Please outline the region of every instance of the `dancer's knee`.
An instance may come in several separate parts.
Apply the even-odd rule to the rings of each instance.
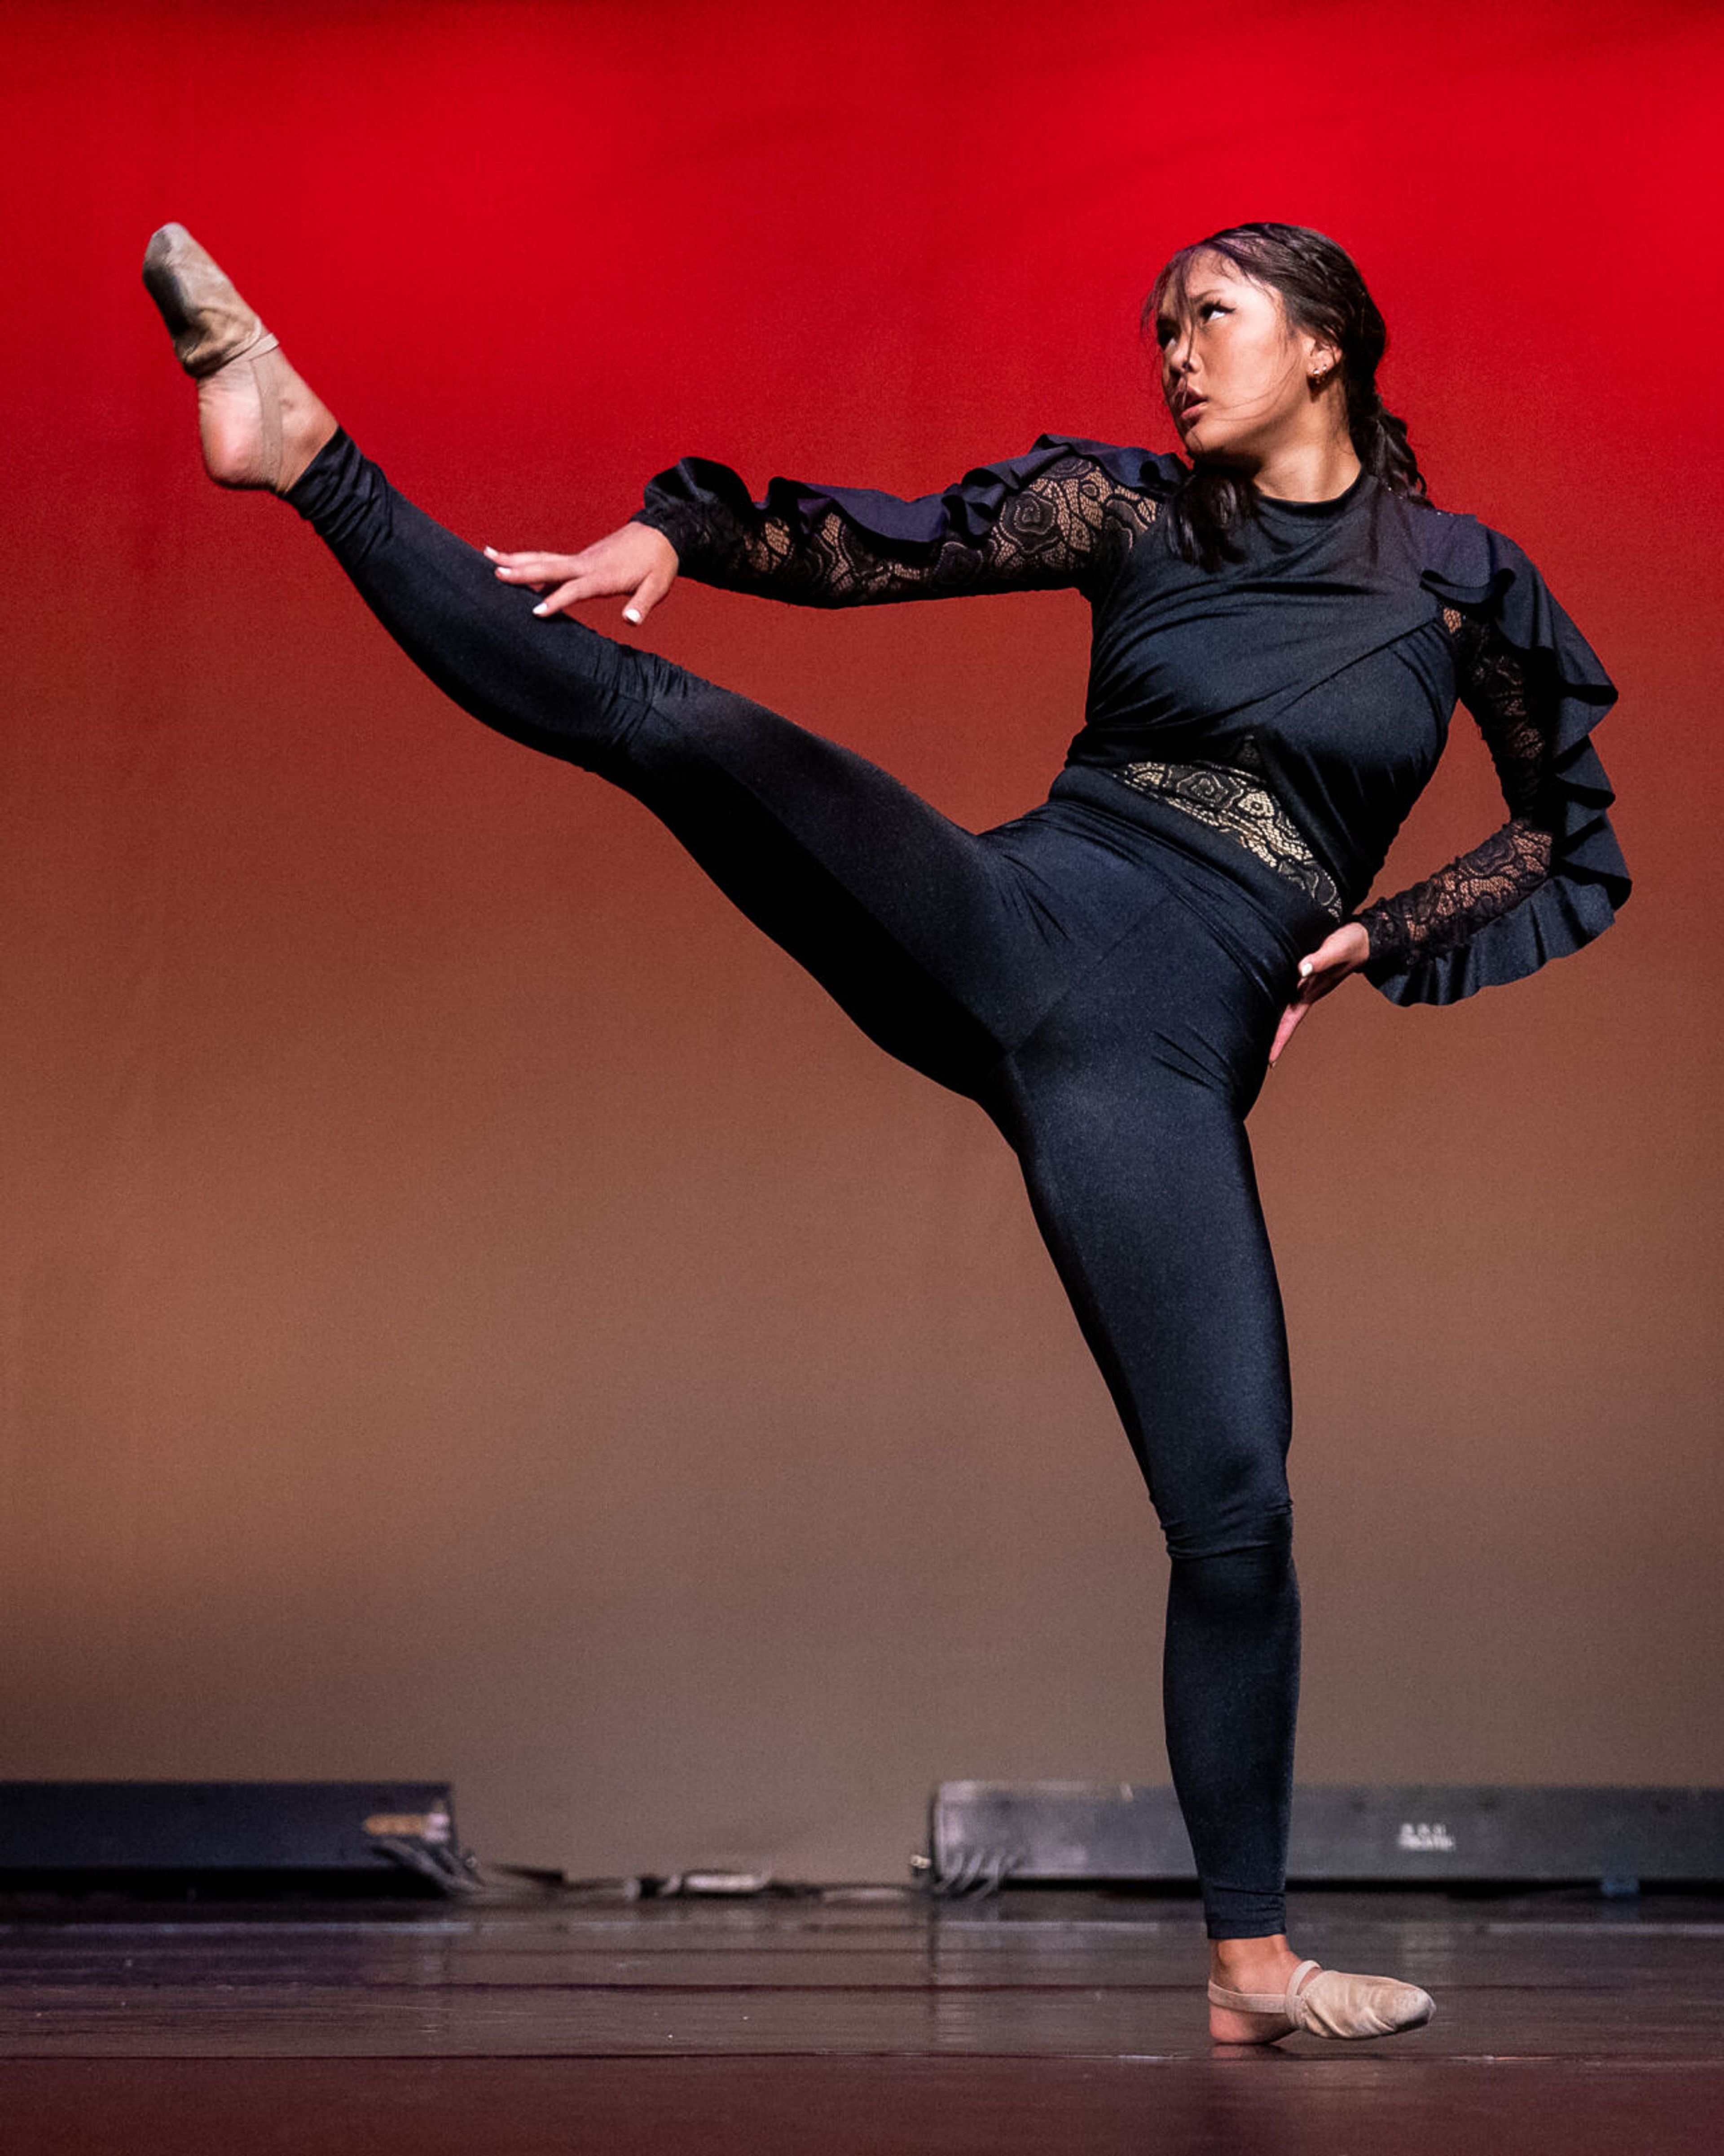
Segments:
[[[1292,1516],[1290,1496],[1269,1502],[1242,1502],[1162,1522],[1169,1557],[1177,1563],[1191,1563],[1246,1553],[1261,1553],[1275,1559],[1284,1558],[1291,1549]]]
[[[1198,1539],[1202,1547],[1173,1550],[1169,1586],[1171,1616],[1208,1625],[1256,1627],[1297,1601],[1292,1555],[1290,1513],[1263,1516],[1258,1522]]]

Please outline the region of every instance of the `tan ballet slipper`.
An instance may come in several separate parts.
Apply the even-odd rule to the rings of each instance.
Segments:
[[[144,256],[143,280],[168,328],[181,365],[198,381],[200,438],[207,470],[216,483],[229,488],[266,488],[285,494],[337,428],[334,417],[292,368],[272,335],[216,263],[182,225],[170,223],[153,234]]]
[[[1422,1988],[1393,1979],[1328,1970],[1312,1959],[1305,1959],[1293,1970],[1285,1993],[1234,1991],[1210,1979],[1207,1993],[1211,2004],[1235,2012],[1278,2015],[1290,2023],[1283,2035],[1301,2030],[1323,2037],[1349,2040],[1376,2037],[1422,2025],[1434,2016],[1436,2003]],[[1301,1979],[1316,1971],[1301,1988]],[[1278,2035],[1258,2041],[1280,2041]]]

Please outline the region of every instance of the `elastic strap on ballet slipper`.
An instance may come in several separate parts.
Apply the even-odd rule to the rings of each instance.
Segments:
[[[260,410],[262,440],[260,462],[269,487],[276,490],[281,474],[284,443],[281,400],[278,388],[264,382],[255,362],[269,352],[277,349],[277,341],[271,336],[265,341],[248,348],[246,357],[253,364],[254,377],[257,382]]]
[[[240,359],[259,357],[269,351],[279,348],[279,340],[259,321],[253,335],[242,345],[231,351],[211,354],[194,368],[187,369],[197,378],[203,378]]]
[[[1207,1989],[1209,2003],[1235,2011],[1284,2015],[1302,2027],[1304,2020],[1296,2004],[1298,1986],[1307,1971],[1321,1968],[1317,1962],[1309,1958],[1301,1962],[1290,1977],[1285,1993],[1234,1991],[1211,1979]]]
[[[244,365],[249,368],[259,409],[259,439],[254,472],[259,483],[277,490],[282,468],[284,435],[278,368],[286,364],[285,358],[278,363],[277,380],[267,379],[261,363],[270,352],[279,351],[279,340],[259,323],[255,332],[236,349],[198,372],[199,381],[208,380],[225,368]]]

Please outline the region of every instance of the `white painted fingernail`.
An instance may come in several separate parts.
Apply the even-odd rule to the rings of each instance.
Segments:
[[[638,624],[642,618],[639,611],[630,606],[623,609],[623,619]]]
[[[534,614],[539,616],[544,616],[547,611],[546,604],[541,603],[534,607],[531,610]]]

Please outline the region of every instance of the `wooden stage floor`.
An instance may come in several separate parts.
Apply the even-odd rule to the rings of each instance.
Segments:
[[[1293,1943],[1328,1965],[1400,1974],[1433,1991],[1438,2016],[1422,2030],[1354,2046],[1298,2035],[1266,2050],[1211,2046],[1204,2026],[1202,1922],[1195,1902],[1100,1892],[1009,1890],[988,1899],[931,1905],[909,1897],[645,1902],[198,1905],[0,1903],[0,2147],[7,2156],[543,2156],[659,2150],[727,2156],[1004,2156],[1234,2149],[1260,2156],[1670,2155],[1724,2148],[1724,1902],[1663,1894],[1609,1902],[1575,1890],[1518,1898],[1296,1892],[1289,1899]]]

